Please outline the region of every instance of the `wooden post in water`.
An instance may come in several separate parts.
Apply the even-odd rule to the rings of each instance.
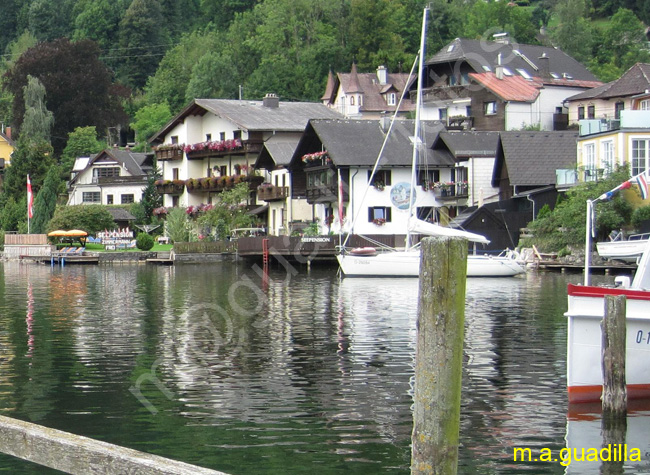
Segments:
[[[411,474],[453,474],[457,473],[460,414],[466,277],[467,269],[467,240],[458,238],[424,238],[421,244],[421,253],[415,372],[414,405],[414,423],[412,437]]]
[[[602,400],[603,414],[607,412],[613,415],[626,415],[627,408],[626,377],[625,359],[626,355],[626,299],[625,295],[613,296],[605,296],[605,308],[604,318],[601,324],[602,332],[602,355],[603,387]]]

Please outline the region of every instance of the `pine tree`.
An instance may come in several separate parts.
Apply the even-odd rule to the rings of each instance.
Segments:
[[[155,185],[155,181],[160,178],[160,171],[157,169],[148,176],[147,185],[143,190],[141,201],[141,204],[145,212],[146,222],[150,223],[153,216],[153,210],[162,206],[162,197],[157,190]]]
[[[47,232],[47,225],[54,214],[57,202],[58,191],[62,183],[59,170],[56,166],[52,166],[47,174],[43,186],[36,196],[34,204],[34,217],[31,222],[31,233],[41,234]]]

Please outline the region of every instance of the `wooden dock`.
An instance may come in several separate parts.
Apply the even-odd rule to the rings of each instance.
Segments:
[[[150,258],[146,259],[146,263],[150,264],[161,265],[174,265],[174,256],[173,252],[158,252],[156,258]]]

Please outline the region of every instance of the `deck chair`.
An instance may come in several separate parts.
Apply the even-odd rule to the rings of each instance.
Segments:
[[[77,248],[76,248],[71,252],[67,255],[75,255],[80,256],[78,255],[83,255],[84,251],[85,251],[85,247],[79,247]]]

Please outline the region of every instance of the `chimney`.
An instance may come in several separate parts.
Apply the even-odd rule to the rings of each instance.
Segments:
[[[12,128],[10,127],[6,127],[4,132],[6,136],[8,139],[12,139]]]
[[[279,99],[277,95],[272,93],[268,93],[263,99],[263,106],[269,108],[278,108],[279,106]]]
[[[502,65],[501,64],[501,54],[500,52],[497,56],[497,65],[495,69],[495,75],[497,79],[502,80],[504,76],[504,70]]]
[[[386,85],[387,83],[387,77],[388,73],[387,69],[384,65],[380,65],[377,69],[377,75],[379,82],[380,85]]]
[[[501,32],[503,33],[499,33],[493,34],[493,38],[494,42],[504,44],[510,44],[509,32]]]
[[[385,112],[382,112],[379,121],[381,130],[386,133],[387,133],[389,128],[390,128],[391,117],[387,116]]]
[[[539,72],[542,79],[545,80],[551,79],[552,77],[550,73],[550,58],[544,52],[538,59],[539,68]]]

